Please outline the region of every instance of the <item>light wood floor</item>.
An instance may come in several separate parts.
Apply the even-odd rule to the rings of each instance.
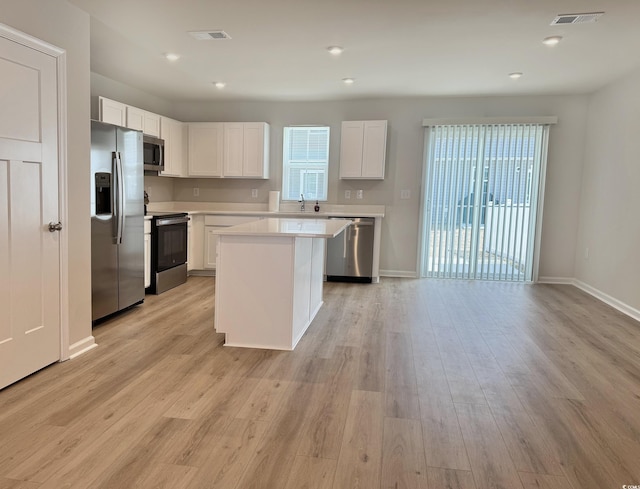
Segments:
[[[157,297],[149,295],[145,304],[93,330],[100,347],[74,360],[54,365],[0,392],[0,489],[256,488],[275,489],[390,489],[620,489],[623,484],[640,484],[640,325],[570,286],[525,285],[393,279],[384,279],[380,285],[325,284],[325,305],[294,353],[222,347],[222,336],[212,331],[214,279],[194,276],[186,285]]]

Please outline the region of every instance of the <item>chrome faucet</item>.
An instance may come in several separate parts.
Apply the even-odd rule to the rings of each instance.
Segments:
[[[305,201],[304,196],[305,195],[301,194],[301,200],[297,202],[301,202],[300,211],[303,212],[305,211]]]

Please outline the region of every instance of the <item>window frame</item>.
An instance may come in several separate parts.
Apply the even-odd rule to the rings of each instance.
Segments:
[[[308,125],[288,125],[283,127],[282,182],[281,188],[282,194],[282,201],[289,202],[300,201],[299,197],[294,199],[290,197],[290,191],[289,187],[290,179],[290,172],[292,168],[299,168],[303,173],[314,174],[324,174],[324,195],[322,199],[318,196],[309,196],[305,195],[305,200],[316,200],[320,202],[328,202],[328,196],[330,154],[330,144],[331,130],[329,125],[313,124]],[[315,129],[321,129],[326,131],[326,158],[318,162],[310,163],[309,152],[307,148],[306,161],[294,160],[297,163],[292,163],[289,144],[290,139],[289,136],[291,130],[304,130],[311,131]],[[299,184],[304,185],[302,178]]]

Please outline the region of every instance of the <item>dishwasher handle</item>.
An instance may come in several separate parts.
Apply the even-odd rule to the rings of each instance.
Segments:
[[[355,217],[355,218],[335,216],[331,216],[327,219],[334,220],[348,220],[352,221],[352,226],[374,226],[374,218],[363,218]]]

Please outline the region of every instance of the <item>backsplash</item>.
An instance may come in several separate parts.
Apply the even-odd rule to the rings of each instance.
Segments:
[[[150,203],[159,202],[166,202],[174,200],[174,179],[172,178],[155,176],[144,176],[144,188],[148,195]]]
[[[149,194],[150,202],[203,202],[267,204],[269,190],[280,190],[279,182],[274,179],[264,180],[221,178],[180,178],[145,176],[145,189]],[[347,180],[337,180],[335,187],[330,185],[328,202],[336,204],[355,205],[389,205],[393,200],[393,192],[385,187],[381,181]],[[356,199],[357,190],[363,190],[363,199]],[[345,191],[349,191],[351,199],[345,198]],[[252,190],[257,190],[257,197],[253,196]]]
[[[269,190],[274,190],[275,181],[271,180],[220,178],[179,178],[174,180],[173,196],[175,201],[194,202],[218,202],[241,203],[267,203]],[[257,190],[257,197],[252,197],[252,189]]]

